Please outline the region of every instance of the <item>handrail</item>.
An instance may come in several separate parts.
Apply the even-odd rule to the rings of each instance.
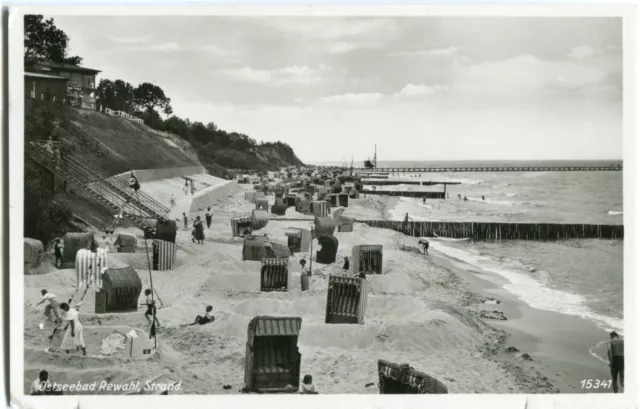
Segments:
[[[108,183],[112,185],[131,201],[137,202],[149,212],[154,214],[157,217],[165,217],[169,213],[169,209],[161,204],[151,197],[143,192],[138,191],[136,196],[130,193],[130,189],[127,182],[119,178],[113,178],[108,175],[106,171],[84,154],[80,149],[76,148],[70,155],[64,155],[65,159],[69,159],[69,156],[76,162],[78,166],[84,168],[84,171],[94,175],[99,180],[103,179]],[[59,143],[54,142],[54,145],[59,145]],[[42,141],[43,144],[48,141]]]
[[[136,204],[143,210],[148,213],[151,213],[158,217],[163,215],[159,212],[156,206],[150,205],[143,200],[140,200],[131,194],[128,186],[118,186],[110,181],[99,176],[98,175],[98,179],[101,184],[110,186],[112,190],[116,191],[119,195],[129,199],[129,202],[132,202]],[[73,161],[76,166],[81,168],[85,171],[95,174],[95,172],[91,168],[87,166],[76,158],[71,155],[71,160],[67,154],[65,158],[68,161]]]
[[[160,216],[165,215],[171,211],[169,209],[147,194],[139,191],[137,197],[135,197],[129,193],[130,189],[127,181],[120,178],[111,176],[94,161],[92,160],[80,150],[76,149],[72,155],[77,157],[87,164],[90,170],[101,177],[107,180],[107,182],[118,186],[123,189],[123,192],[135,200],[139,201],[151,210],[156,212]]]
[[[122,210],[122,214],[133,221],[137,226],[142,228],[146,227],[145,219],[154,218],[149,213],[144,211],[134,204],[126,200],[111,187],[103,181],[92,182],[84,170],[75,163],[64,159],[58,162],[56,158],[47,152],[44,152],[45,148],[34,143],[30,143],[26,151],[43,166],[56,173],[75,184],[81,189],[93,196],[96,196],[111,204],[112,206]]]

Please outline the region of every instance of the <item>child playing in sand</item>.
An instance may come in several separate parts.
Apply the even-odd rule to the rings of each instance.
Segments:
[[[429,243],[427,240],[421,240],[420,242],[420,246],[421,245],[425,255],[428,255]]]
[[[300,394],[319,394],[315,387],[312,383],[312,376],[308,374],[304,376],[301,388]]]
[[[197,325],[195,324],[203,325],[214,321],[215,317],[211,314],[213,307],[209,305],[209,306],[206,307],[204,316],[202,316],[198,315],[195,319],[193,323],[187,325],[191,326],[192,325]]]
[[[70,308],[69,304],[65,303],[61,303],[60,308],[64,313],[63,320],[69,322],[65,327],[65,334],[61,345],[61,349],[66,351],[67,355],[73,347],[77,350],[82,349],[83,355],[87,356],[86,348],[83,336],[83,327],[79,320],[78,311]]]
[[[42,289],[41,293],[43,297],[42,300],[35,306],[38,306],[46,302],[49,302],[45,308],[44,314],[51,320],[56,324],[61,319],[59,311],[60,305],[57,300],[55,294],[49,293],[46,289]]]
[[[146,305],[147,309],[144,315],[148,322],[150,326],[150,339],[155,333],[155,324],[160,325],[159,321],[156,314],[157,310],[155,305],[155,301],[153,300],[152,293],[151,289],[145,289],[145,304],[140,305]],[[154,322],[151,321],[155,318]]]
[[[51,388],[51,384],[48,380],[48,372],[45,370],[40,371],[38,379],[33,382],[30,389],[30,395],[46,395],[47,390]]]

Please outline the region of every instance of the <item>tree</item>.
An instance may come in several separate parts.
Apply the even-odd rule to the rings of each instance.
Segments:
[[[149,111],[154,110],[157,108],[161,109],[165,114],[169,115],[173,113],[172,108],[170,104],[171,100],[166,96],[164,92],[160,87],[150,83],[143,83],[136,87],[133,93],[133,100],[135,105],[140,111],[145,110]]]
[[[117,80],[113,81],[106,79],[102,79],[99,84],[96,92],[99,100],[102,105],[114,110],[130,113],[134,110],[133,104],[134,88],[131,84],[122,80]]]
[[[80,65],[83,59],[78,56],[68,57],[67,52],[69,38],[62,30],[56,27],[53,18],[46,20],[42,15],[25,15],[24,38],[24,60],[45,61],[75,65]]]
[[[96,98],[103,107],[107,107],[114,110],[113,105],[112,107],[115,96],[114,83],[108,79],[101,79],[96,90]]]

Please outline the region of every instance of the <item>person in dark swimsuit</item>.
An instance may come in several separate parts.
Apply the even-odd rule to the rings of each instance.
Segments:
[[[610,340],[607,352],[612,379],[612,386],[614,393],[618,393],[618,375],[620,379],[620,386],[624,387],[624,342],[615,331],[610,333]]]
[[[62,264],[62,252],[60,244],[60,239],[56,239],[55,242],[54,247],[55,263],[55,267],[57,268],[61,268]]]
[[[344,258],[344,262],[343,266],[344,274],[346,275],[350,268],[350,265],[348,257],[345,256]]]
[[[145,289],[145,298],[146,296],[145,304],[141,304],[147,306],[147,309],[144,315],[151,327],[150,338],[155,335],[156,325],[160,325],[159,321],[157,317],[157,310],[155,305],[155,301],[153,300],[152,293],[151,289]],[[154,323],[152,321],[155,316]]]
[[[213,307],[209,305],[209,306],[206,307],[204,316],[202,316],[198,315],[195,319],[193,323],[189,324],[186,325],[190,325],[189,326],[198,324],[199,325],[203,325],[214,321],[215,317],[211,314]]]
[[[206,214],[205,212],[205,216],[207,227],[208,228],[210,228],[212,220],[212,216],[211,207],[208,207]]]

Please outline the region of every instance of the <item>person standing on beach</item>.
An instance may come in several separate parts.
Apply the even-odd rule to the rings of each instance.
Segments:
[[[150,337],[155,336],[156,322],[157,326],[161,326],[157,317],[157,310],[152,295],[152,289],[145,289],[145,304],[141,304],[144,306],[147,305],[147,310],[145,312],[145,317],[150,325]]]
[[[301,270],[301,287],[302,291],[307,291],[309,288],[309,277],[310,273],[306,268],[306,261],[307,260],[304,259],[300,260]]]
[[[343,269],[344,271],[344,275],[346,275],[350,268],[349,258],[345,256],[344,259]]]
[[[407,212],[403,220],[403,231],[405,234],[409,234],[409,222],[411,219],[408,214]]]
[[[205,240],[204,233],[204,227],[200,218],[200,216],[197,216],[193,226],[195,233],[195,238],[198,244],[203,244],[204,238]]]
[[[63,320],[69,322],[65,327],[65,334],[61,345],[61,349],[66,351],[68,355],[70,351],[73,347],[77,350],[82,349],[83,355],[87,356],[86,348],[83,336],[83,327],[79,320],[79,313],[75,308],[71,309],[68,303],[61,303],[60,308],[64,313]]]
[[[56,268],[61,268],[62,266],[62,248],[60,245],[60,239],[56,239],[55,242],[54,246],[55,264],[54,264]]]
[[[171,207],[175,207],[176,202],[176,198],[174,194],[172,194],[170,199],[170,203]]]
[[[184,226],[185,229],[188,229],[188,217],[187,217],[185,212],[183,212],[183,216]]]
[[[183,190],[186,196],[187,195],[188,195],[189,186],[188,184],[188,180],[185,179],[185,184],[183,188]]]
[[[205,216],[207,227],[207,228],[211,228],[210,227],[212,220],[212,216],[211,207],[208,207],[207,210],[206,214],[205,212]]]
[[[624,387],[624,342],[615,331],[614,331],[609,334],[611,339],[609,343],[607,352],[612,379],[612,386],[614,393],[618,393],[618,375],[620,378],[620,386]]]

